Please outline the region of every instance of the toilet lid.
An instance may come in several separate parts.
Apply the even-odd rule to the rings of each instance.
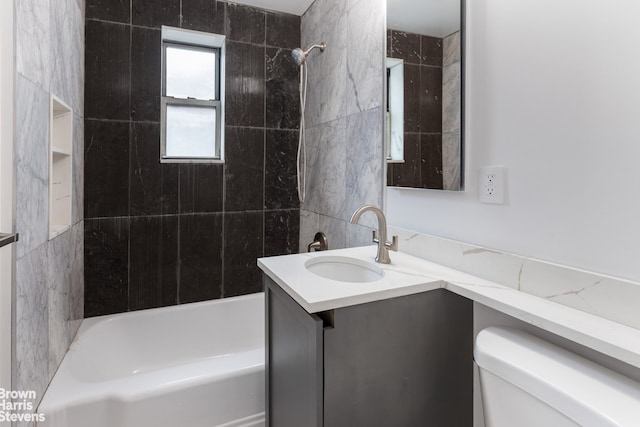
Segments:
[[[581,357],[524,332],[510,328],[498,327],[489,327],[480,332],[476,338],[474,357],[478,366],[529,393],[583,426],[640,426],[640,383],[630,379]]]

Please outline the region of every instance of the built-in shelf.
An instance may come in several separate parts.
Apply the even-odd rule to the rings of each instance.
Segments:
[[[53,154],[53,155],[70,156],[71,156],[71,152],[67,150],[64,150],[58,147],[52,147],[51,150]]]
[[[70,107],[56,97],[51,96],[50,115],[50,143],[49,210],[49,240],[69,229],[71,225],[72,199],[72,169],[73,113]]]

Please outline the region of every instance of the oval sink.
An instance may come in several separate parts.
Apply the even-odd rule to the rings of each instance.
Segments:
[[[373,282],[382,279],[384,275],[384,271],[373,263],[354,258],[337,256],[323,256],[310,259],[305,264],[306,269],[312,273],[327,279],[339,281],[356,283]]]

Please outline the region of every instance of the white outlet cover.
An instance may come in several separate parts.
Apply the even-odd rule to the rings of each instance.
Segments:
[[[481,167],[479,173],[479,199],[481,203],[498,204],[504,204],[504,193],[505,181],[504,166],[492,166],[490,167]]]

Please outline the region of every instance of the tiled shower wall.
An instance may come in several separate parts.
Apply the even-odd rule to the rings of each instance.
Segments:
[[[16,32],[16,148],[16,229],[21,237],[16,245],[15,304],[15,340],[13,359],[13,388],[19,390],[34,390],[39,401],[75,335],[83,316],[83,171],[84,7],[83,0],[19,0],[15,2]],[[56,95],[73,109],[73,169],[72,226],[69,230],[49,240],[49,159],[49,111],[51,94]]]
[[[85,152],[86,170],[85,193],[85,316],[92,316],[239,295],[262,290],[261,275],[256,265],[256,257],[295,252],[298,246],[299,208],[296,193],[295,163],[298,131],[298,71],[289,52],[300,44],[300,17],[211,0],[88,0],[86,26],[86,89]],[[226,35],[226,164],[159,164],[161,49],[161,24]]]
[[[387,57],[402,59],[404,64],[404,163],[388,164],[387,185],[393,186],[438,189],[443,189],[443,95],[443,40],[439,38],[388,29],[387,34]]]
[[[323,231],[327,235],[330,249],[371,243],[370,230],[364,226],[350,225],[349,220],[354,210],[366,203],[382,206],[384,152],[382,139],[383,117],[384,39],[385,3],[380,0],[316,0],[302,17],[301,30],[303,47],[322,42],[328,43],[325,52],[314,51],[308,59],[309,85],[305,118],[308,127],[307,144],[307,199],[301,209],[300,249],[305,251],[316,231]],[[368,213],[360,221],[366,225],[375,225],[373,214]]]
[[[459,30],[443,39],[443,113],[442,130],[443,134],[442,145],[442,157],[443,189],[448,190],[461,190],[461,96],[461,34]]]

